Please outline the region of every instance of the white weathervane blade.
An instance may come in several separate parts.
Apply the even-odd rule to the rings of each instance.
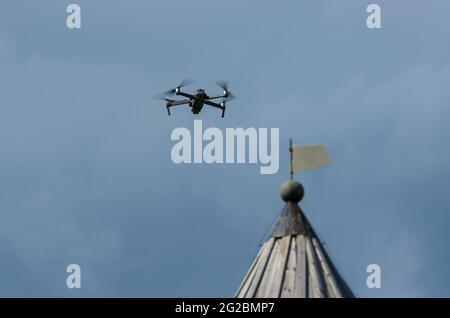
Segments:
[[[291,155],[291,176],[296,173],[306,170],[320,167],[321,166],[329,165],[331,163],[331,159],[326,149],[325,145],[318,144],[316,145],[295,145],[291,143],[290,147]]]

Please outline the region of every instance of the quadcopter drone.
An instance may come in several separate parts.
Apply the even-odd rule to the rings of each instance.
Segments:
[[[181,91],[181,88],[192,83],[193,82],[188,80],[184,80],[175,88],[167,91],[157,97],[162,99],[166,101],[166,106],[169,116],[171,115],[170,111],[170,107],[188,104],[193,114],[199,114],[205,104],[222,110],[222,118],[224,117],[226,106],[226,101],[230,101],[236,97],[228,90],[228,86],[227,82],[223,81],[216,82],[217,85],[223,89],[223,93],[219,95],[209,96],[204,89],[197,89],[193,94],[189,94]],[[168,95],[173,95],[182,96],[186,99],[179,100],[175,100],[164,97]],[[213,102],[214,99],[223,99],[220,103]]]

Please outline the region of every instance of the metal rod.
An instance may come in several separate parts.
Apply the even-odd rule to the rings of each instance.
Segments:
[[[289,143],[290,159],[290,179],[293,180],[293,173],[294,175],[293,166],[293,145],[292,138],[290,138]]]

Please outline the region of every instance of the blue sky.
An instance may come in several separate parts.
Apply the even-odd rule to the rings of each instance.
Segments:
[[[67,1],[47,1],[3,0],[0,9],[0,296],[168,296],[203,297],[232,296],[252,261],[266,229],[280,212],[283,204],[279,197],[279,186],[288,176],[288,137],[299,143],[326,143],[334,161],[331,166],[297,175],[307,191],[301,206],[323,239],[350,285],[359,296],[376,297],[450,296],[448,229],[450,222],[450,142],[449,111],[450,49],[450,3],[446,1],[374,1],[382,7],[382,30],[370,30],[365,26],[367,1],[208,1],[204,0],[124,1],[76,1],[82,8],[82,30],[68,30],[65,25]],[[162,103],[150,98],[185,78],[197,80],[194,86],[214,90],[213,81],[227,78],[239,99],[230,103],[224,120],[213,108],[201,112],[204,127],[280,127],[280,172],[274,175],[260,175],[258,165],[174,165],[170,159],[171,131],[179,126],[192,129],[194,117],[187,109],[179,108],[169,118]],[[65,284],[67,264],[78,263],[82,270],[82,289],[69,291]],[[366,289],[366,265],[378,263],[382,270],[382,289]]]

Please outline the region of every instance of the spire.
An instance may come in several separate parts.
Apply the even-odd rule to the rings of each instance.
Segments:
[[[290,180],[284,183],[281,188],[281,197],[286,202],[279,219],[272,231],[271,235],[263,245],[260,250],[237,292],[235,297],[242,298],[276,298],[280,297],[311,298],[331,298],[354,297],[352,292],[337,270],[298,204],[304,196],[303,186],[298,182]]]

